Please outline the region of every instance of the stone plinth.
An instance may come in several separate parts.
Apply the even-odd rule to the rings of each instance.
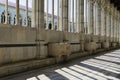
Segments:
[[[53,43],[48,45],[48,50],[49,56],[57,57],[56,58],[57,63],[58,62],[62,61],[63,58],[66,58],[66,60],[69,55],[70,57],[71,51],[71,45],[67,43]]]

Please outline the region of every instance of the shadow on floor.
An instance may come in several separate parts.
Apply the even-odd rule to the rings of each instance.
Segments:
[[[120,80],[120,50],[115,50],[117,51],[110,52],[100,55],[90,56],[89,58],[87,57],[80,59],[73,60],[68,62],[69,63],[64,63],[60,64],[47,67],[38,69],[37,70],[29,71],[27,72],[14,75],[3,78],[0,79],[1,80]],[[115,54],[117,55],[114,55]]]

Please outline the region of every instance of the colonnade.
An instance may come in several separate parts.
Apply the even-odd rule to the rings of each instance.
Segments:
[[[114,5],[110,3],[110,0],[76,0],[76,25],[77,33],[84,33],[85,25],[85,18],[84,14],[85,10],[87,11],[87,34],[96,35],[102,36],[109,37],[109,41],[119,41],[119,37],[120,31],[119,33],[120,27],[120,13]],[[58,29],[59,31],[63,31],[68,32],[69,30],[69,20],[71,12],[72,12],[72,17],[75,15],[74,12],[75,3],[74,5],[75,0],[58,0],[58,19],[57,23]],[[32,5],[32,26],[36,26],[42,28],[44,27],[44,0],[33,0]],[[19,25],[19,0],[16,0],[16,25]],[[54,0],[52,0],[52,21],[51,23],[53,24],[52,26],[52,30],[54,30],[54,5]],[[5,9],[5,15],[7,16],[8,12],[8,0],[6,0]],[[47,1],[46,23],[47,21],[46,25],[48,26],[48,0]],[[26,0],[26,16],[29,16],[28,15],[28,0]],[[5,25],[6,24],[8,23],[8,17],[6,17]],[[72,25],[73,27],[74,25],[74,18],[72,18]],[[72,11],[69,10],[69,8],[71,5],[72,2]],[[26,27],[28,24],[27,20],[28,18],[26,17]],[[87,6],[85,9],[85,5],[87,5]],[[86,3],[84,2],[87,1]]]
[[[19,21],[20,13],[19,14],[20,10],[20,5],[19,7],[20,0],[16,0],[16,14],[15,25],[19,25]],[[26,26],[28,26],[28,0],[26,0]],[[5,16],[8,16],[8,0],[5,0]],[[5,20],[5,24],[8,24],[8,17],[4,17],[7,18]]]

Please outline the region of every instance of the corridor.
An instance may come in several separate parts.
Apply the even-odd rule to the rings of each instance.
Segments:
[[[60,64],[54,65],[47,67],[42,68],[35,70],[22,73],[17,74],[3,78],[0,79],[1,80],[120,80],[120,50],[115,50],[117,51],[106,52],[108,53],[102,53],[92,56],[85,57],[70,61],[66,63],[62,63]]]

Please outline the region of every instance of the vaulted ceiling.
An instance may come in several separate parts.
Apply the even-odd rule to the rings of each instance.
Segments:
[[[117,8],[120,12],[120,0],[110,0],[111,3],[114,4],[115,8],[116,6]]]

